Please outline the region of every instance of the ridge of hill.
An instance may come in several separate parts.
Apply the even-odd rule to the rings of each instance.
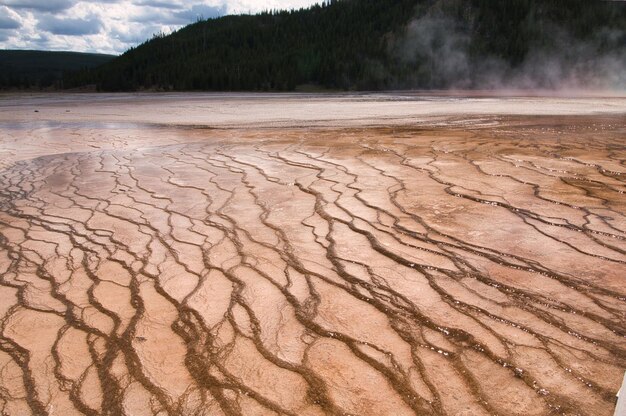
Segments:
[[[169,35],[159,35],[102,66],[66,77],[65,85],[69,87],[95,83],[100,90],[111,91],[150,89],[165,90],[292,90],[306,87],[350,90],[476,88],[566,88],[626,88],[626,3],[614,1],[555,0],[332,0],[305,9],[223,17],[196,22]]]
[[[90,53],[46,51],[32,50],[0,50],[0,89],[17,88],[38,88],[59,87],[65,72],[76,71],[101,65],[113,59],[116,55],[110,55]]]

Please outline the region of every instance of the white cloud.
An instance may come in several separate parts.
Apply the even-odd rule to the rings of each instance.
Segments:
[[[63,50],[120,54],[131,47],[141,43],[157,33],[169,33],[197,20],[227,14],[254,13],[266,10],[302,8],[316,3],[322,0],[198,0],[194,1],[174,0],[106,0],[102,1],[86,0],[0,0],[0,49],[26,49]]]

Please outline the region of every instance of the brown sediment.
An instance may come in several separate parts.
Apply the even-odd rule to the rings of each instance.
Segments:
[[[610,414],[626,363],[626,185],[626,132],[623,115],[604,114],[571,117],[501,116],[451,122],[442,126],[230,128],[207,129],[86,123],[17,124],[2,130],[4,160],[0,174],[0,408],[2,414],[291,415],[490,415]]]

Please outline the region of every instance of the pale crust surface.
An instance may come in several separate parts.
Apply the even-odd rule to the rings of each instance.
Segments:
[[[611,415],[626,365],[626,101],[622,98],[430,98],[426,100],[394,96],[286,96],[230,95],[122,96],[4,96],[0,102],[0,413],[10,415],[72,415],[76,414],[149,415]]]

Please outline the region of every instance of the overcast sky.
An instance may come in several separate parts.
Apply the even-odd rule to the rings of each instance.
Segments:
[[[119,54],[160,32],[167,33],[200,19],[230,14],[255,12],[272,9],[285,9],[306,7],[321,0],[112,0],[95,1],[89,0],[0,0],[0,49],[26,49],[59,50]]]

